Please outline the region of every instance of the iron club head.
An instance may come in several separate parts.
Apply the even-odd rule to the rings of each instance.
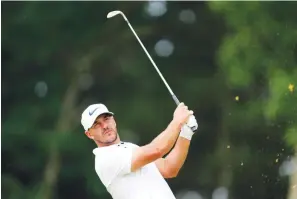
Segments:
[[[112,11],[107,14],[107,18],[111,18],[117,15],[123,13],[120,11]]]

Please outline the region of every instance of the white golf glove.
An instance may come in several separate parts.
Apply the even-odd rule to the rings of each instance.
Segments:
[[[187,126],[188,126],[193,130],[191,131],[196,131],[198,128],[198,124],[194,115],[191,115],[189,118],[188,123],[187,121]]]
[[[184,125],[181,129],[180,136],[185,138],[189,140],[191,140],[192,137],[194,133],[194,131],[198,129],[198,124],[195,118],[196,117],[192,115],[189,119],[188,123]]]

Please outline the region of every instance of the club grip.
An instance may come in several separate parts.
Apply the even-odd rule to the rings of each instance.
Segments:
[[[181,104],[180,103],[180,102],[177,97],[173,94],[172,93],[172,97],[176,104],[177,105]]]

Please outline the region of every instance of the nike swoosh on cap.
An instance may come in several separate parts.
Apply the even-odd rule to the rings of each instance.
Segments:
[[[91,116],[99,107],[95,108],[91,113],[89,110],[89,115]]]

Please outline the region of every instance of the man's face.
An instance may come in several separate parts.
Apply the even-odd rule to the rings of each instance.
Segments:
[[[91,139],[105,145],[111,144],[117,140],[117,134],[116,123],[112,115],[107,114],[103,114],[103,115],[98,116],[91,128],[86,132],[87,136]]]

